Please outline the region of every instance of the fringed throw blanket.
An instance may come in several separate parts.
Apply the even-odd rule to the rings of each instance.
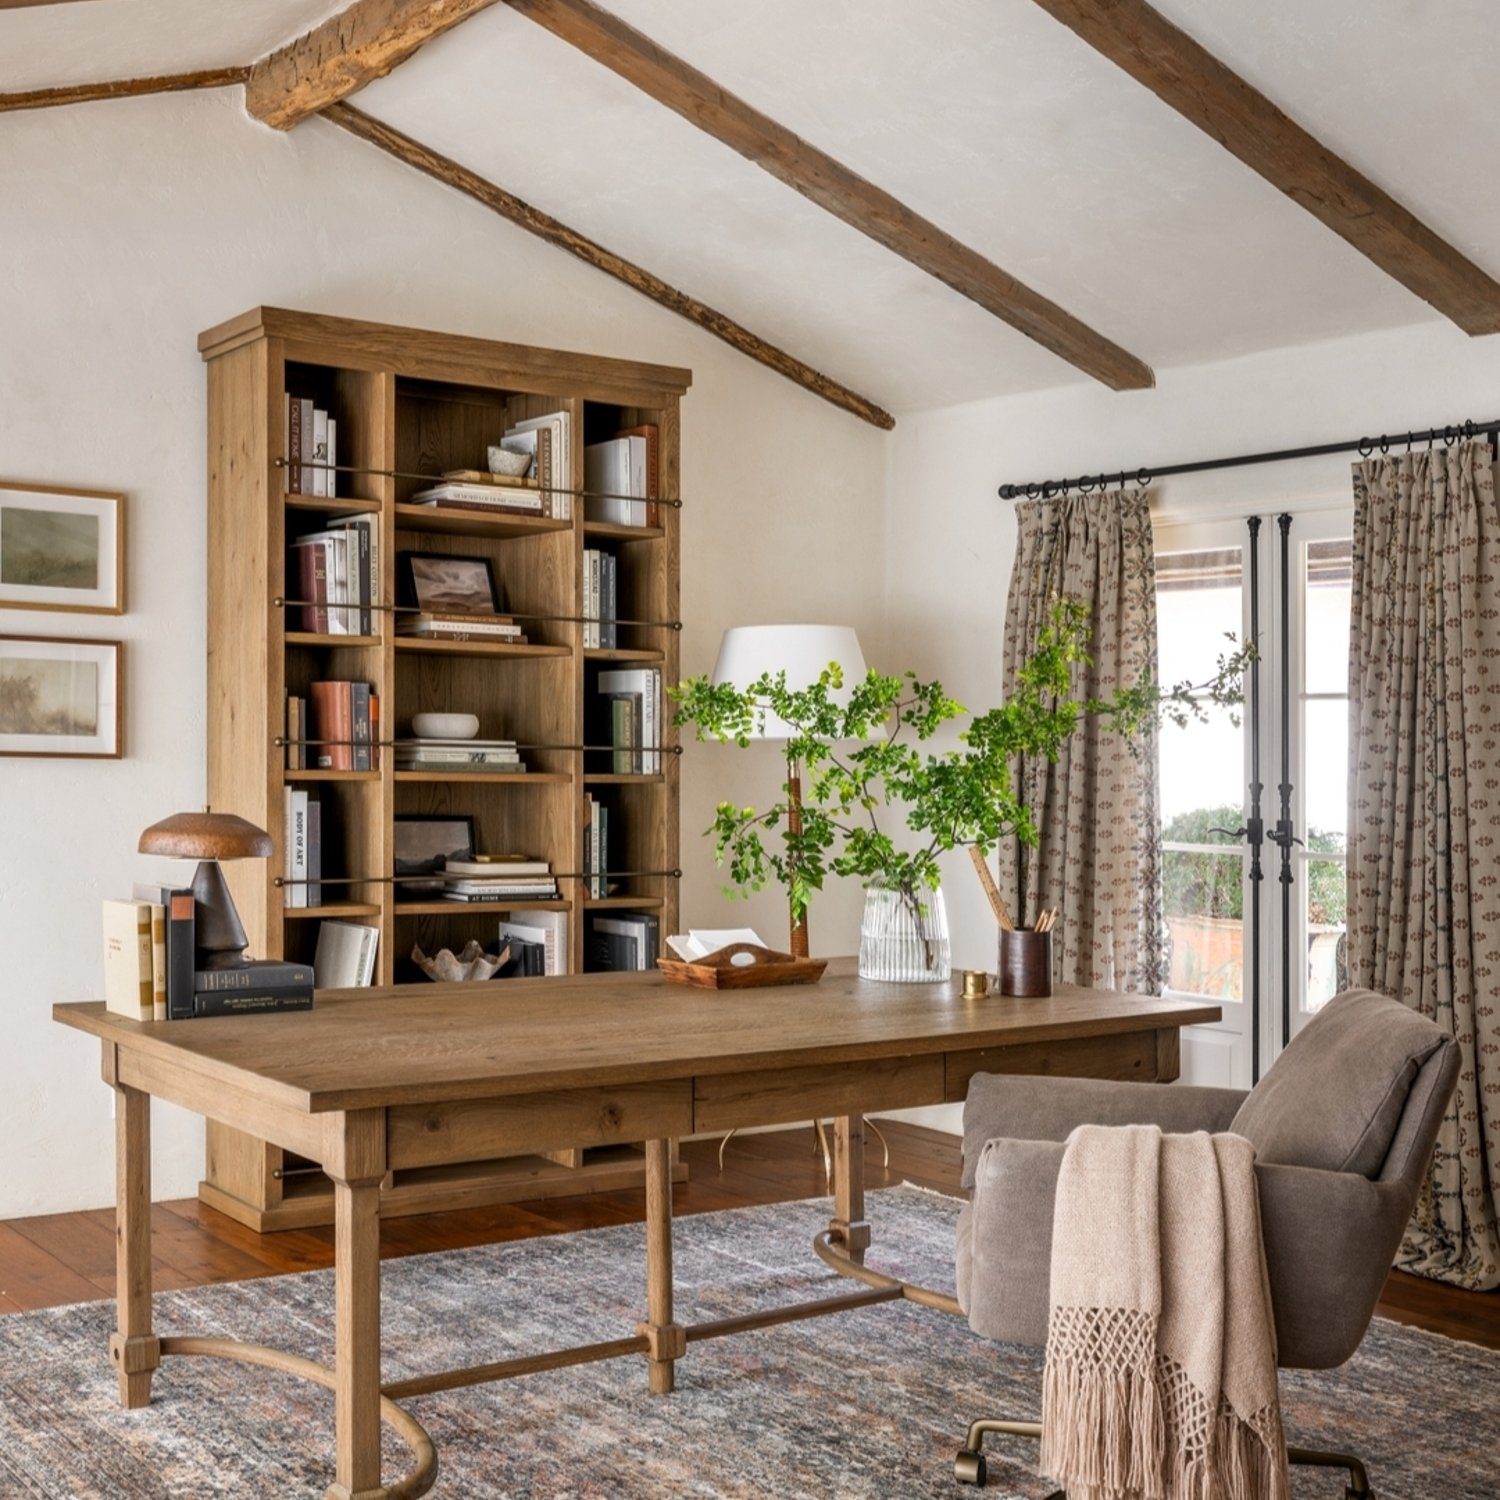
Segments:
[[[1277,1388],[1275,1336],[1259,1217],[1252,1146],[1236,1135],[1163,1135],[1156,1126],[1082,1126],[1069,1137],[1056,1190],[1040,1468],[1065,1486],[1070,1500],[1287,1500],[1289,1483]]]

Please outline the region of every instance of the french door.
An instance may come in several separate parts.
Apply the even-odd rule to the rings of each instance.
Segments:
[[[1159,740],[1164,895],[1170,950],[1169,994],[1217,1001],[1224,1020],[1183,1033],[1183,1077],[1190,1082],[1248,1088],[1307,1019],[1345,984],[1345,860],[1348,750],[1347,707],[1352,510],[1341,509],[1160,525],[1156,530],[1159,669],[1162,682],[1203,681],[1235,640],[1255,640],[1259,655],[1247,674],[1245,706],[1234,712],[1205,703],[1203,720],[1163,725]]]

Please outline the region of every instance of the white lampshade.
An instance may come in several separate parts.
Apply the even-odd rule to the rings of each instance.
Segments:
[[[743,690],[763,675],[785,671],[788,688],[798,691],[812,685],[832,662],[842,668],[845,687],[834,695],[835,701],[846,703],[855,685],[865,677],[867,669],[856,633],[852,627],[817,625],[762,625],[731,628],[724,634],[713,675],[715,685],[729,683]],[[767,713],[753,737],[769,739],[791,738],[791,728],[776,715]]]

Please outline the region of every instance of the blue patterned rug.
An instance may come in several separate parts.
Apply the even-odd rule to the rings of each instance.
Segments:
[[[632,1357],[408,1402],[439,1444],[441,1468],[433,1496],[466,1500],[535,1497],[642,1500],[681,1496],[964,1500],[950,1467],[967,1420],[977,1415],[1036,1411],[1041,1373],[1036,1353],[980,1341],[953,1317],[898,1303],[695,1345],[679,1366],[676,1396],[650,1398],[641,1361]],[[165,1500],[169,1497],[321,1497],[331,1478],[331,1396],[292,1378],[217,1361],[170,1359],[156,1378],[151,1408],[122,1412],[104,1352],[114,1305],[101,1303],[0,1317],[0,1496],[54,1500]],[[383,1268],[386,1379],[628,1334],[644,1303],[644,1234],[639,1225],[389,1261]],[[1500,1353],[1378,1321],[1354,1361],[1334,1374],[1283,1377],[1289,1441],[1363,1453],[1379,1500],[1496,1500],[1500,1479]],[[676,1224],[679,1319],[720,1318],[797,1298],[853,1289],[813,1259],[808,1242],[829,1216],[827,1204],[807,1202],[686,1217]],[[228,1333],[326,1360],[332,1351],[331,1273],[321,1272],[162,1294],[155,1300],[160,1333]],[[870,1262],[916,1282],[950,1288],[955,1201],[903,1187],[870,1196],[876,1239]],[[1050,1492],[1028,1469],[1035,1449],[1023,1441],[992,1448],[990,1494],[1000,1500],[1034,1500]],[[1343,1482],[1334,1474],[1297,1476],[1296,1500],[1340,1500]],[[407,1453],[395,1438],[387,1442],[387,1480],[405,1471]]]

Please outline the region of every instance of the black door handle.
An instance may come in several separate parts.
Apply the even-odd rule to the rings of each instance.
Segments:
[[[1242,840],[1249,831],[1247,827],[1242,827],[1236,830],[1231,830],[1219,827],[1210,827],[1206,832],[1222,835],[1237,840]]]

